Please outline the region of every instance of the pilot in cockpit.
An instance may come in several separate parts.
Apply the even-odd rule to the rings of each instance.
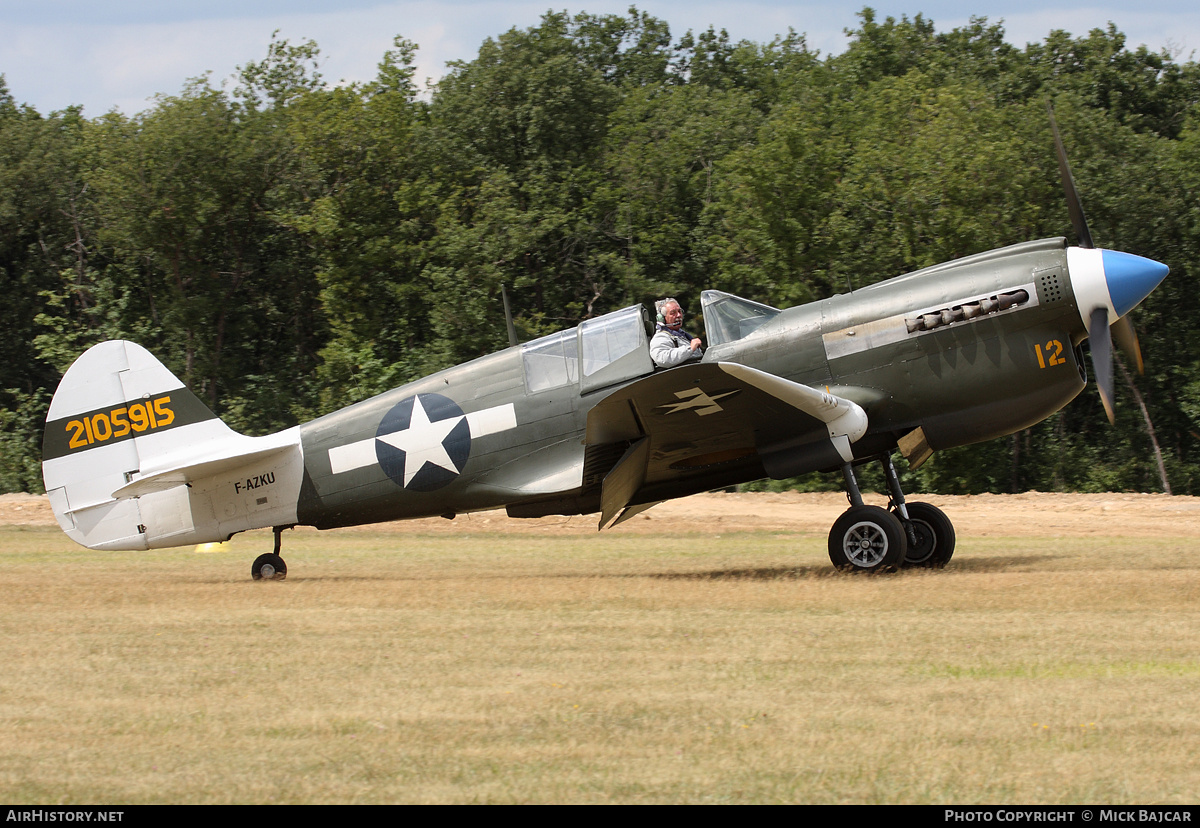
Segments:
[[[660,367],[668,368],[701,358],[703,353],[700,339],[683,330],[683,311],[677,300],[673,298],[659,299],[655,304],[657,315],[657,327],[650,343],[650,353],[655,364]]]

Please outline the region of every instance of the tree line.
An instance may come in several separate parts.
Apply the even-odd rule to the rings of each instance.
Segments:
[[[486,39],[474,60],[453,63],[435,87],[423,91],[413,72],[416,45],[398,36],[369,83],[330,86],[320,77],[318,45],[273,38],[262,61],[246,63],[227,84],[200,77],[137,114],[85,117],[80,107],[44,114],[16,101],[0,74],[0,399],[0,491],[40,491],[41,434],[50,397],[63,371],[89,345],[118,336],[143,343],[234,428],[254,435],[278,430],[508,344],[499,291],[508,286],[522,340],[631,304],[674,294],[695,314],[702,289],[717,288],[783,308],[946,260],[1024,240],[1071,233],[1044,106],[1053,100],[1097,244],[1168,262],[1170,278],[1133,315],[1147,363],[1147,374],[1118,381],[1116,426],[1109,426],[1093,390],[1044,423],[1006,439],[946,452],[906,477],[911,488],[949,492],[1076,490],[1200,491],[1200,317],[1195,287],[1200,248],[1200,66],[1145,47],[1130,49],[1114,25],[1076,38],[1062,30],[1018,49],[984,18],[945,33],[923,16],[881,19],[865,8],[840,55],[820,56],[794,30],[767,43],[737,42],[715,29],[673,37],[667,23],[632,7],[626,15],[547,13],[537,25]],[[1155,460],[1150,433],[1161,448],[1164,476]]]

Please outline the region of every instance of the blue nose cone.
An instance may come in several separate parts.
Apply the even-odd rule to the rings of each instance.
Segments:
[[[1150,294],[1159,285],[1169,272],[1169,266],[1150,259],[1127,253],[1103,249],[1101,253],[1105,276],[1111,300],[1119,317],[1123,317]]]

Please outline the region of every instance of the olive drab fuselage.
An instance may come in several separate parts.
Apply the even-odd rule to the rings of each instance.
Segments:
[[[738,363],[852,400],[868,413],[869,431],[853,445],[859,459],[893,449],[900,437],[920,427],[935,451],[1006,435],[1042,420],[1071,401],[1086,385],[1076,347],[1086,334],[1072,294],[1063,239],[1049,239],[980,254],[778,313],[747,337],[709,345],[702,361]],[[581,391],[579,381],[531,391],[519,346],[444,371],[302,426],[305,472],[298,517],[303,524],[334,526],[509,506],[514,514],[586,513],[599,510],[598,476],[606,472],[604,456],[590,463],[584,435],[590,410],[616,388],[654,372],[648,360],[611,385]],[[374,439],[384,415],[401,401],[424,395],[446,398],[466,412],[513,406],[513,428],[470,440],[470,452],[460,472],[444,474],[445,485],[421,491],[388,475],[378,462],[335,473],[328,455],[340,445]],[[768,473],[758,455],[747,455],[679,478],[642,493],[642,500],[660,500],[765,477]],[[572,488],[530,487],[542,470],[577,472]],[[969,318],[962,313],[940,325],[941,312],[993,302]],[[938,313],[939,325],[911,327],[911,320]],[[1002,309],[994,297],[1015,293],[1023,299]]]

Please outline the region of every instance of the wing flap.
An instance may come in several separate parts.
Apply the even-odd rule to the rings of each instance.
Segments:
[[[649,438],[644,437],[629,447],[629,448],[605,478],[602,486],[600,528],[605,528],[613,522],[627,505],[644,483],[650,446]]]

